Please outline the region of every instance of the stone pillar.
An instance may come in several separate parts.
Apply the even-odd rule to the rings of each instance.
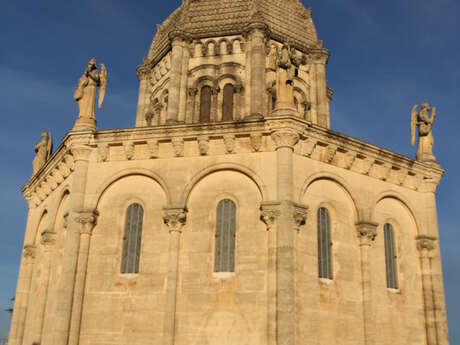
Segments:
[[[24,247],[18,279],[16,295],[15,296],[14,309],[12,317],[8,345],[22,345],[25,327],[25,323],[29,302],[29,298],[36,253],[36,247],[33,245],[25,245]]]
[[[277,343],[285,345],[295,345],[295,276],[294,243],[295,226],[293,196],[293,150],[295,145],[299,139],[299,135],[295,132],[290,130],[282,129],[272,133],[272,139],[276,146],[277,158],[277,194],[280,205],[280,213],[277,223],[277,245],[276,262],[277,299],[276,303],[277,321]]]
[[[264,23],[251,23],[248,29],[250,64],[250,116],[258,118],[263,117],[264,107],[265,77],[266,58],[265,47],[265,39],[267,27]]]
[[[423,235],[417,237],[417,247],[420,253],[420,257],[422,276],[423,291],[426,328],[427,345],[436,345],[440,344],[437,339],[436,319],[435,308],[435,303],[433,291],[431,260],[433,256],[435,247],[435,238],[433,237]]]
[[[235,113],[234,120],[238,120],[241,119],[241,95],[243,87],[241,84],[236,84],[234,87],[234,94],[235,100],[234,98]]]
[[[194,123],[195,121],[195,113],[196,101],[196,97],[198,93],[198,89],[196,88],[189,88],[188,91],[187,105],[186,114],[186,123]]]
[[[220,92],[220,88],[218,86],[212,88],[212,92],[211,111],[211,122],[217,122],[218,120],[218,96]]]
[[[186,220],[186,210],[179,208],[169,208],[164,210],[163,219],[164,217],[164,222],[167,226],[170,234],[168,266],[167,285],[165,310],[164,319],[164,336],[163,345],[174,345],[175,331],[175,322],[178,274],[179,267],[178,267],[180,243],[182,228],[185,224]]]
[[[74,159],[75,165],[72,180],[70,201],[70,218],[64,246],[64,252],[61,277],[60,282],[56,292],[56,306],[53,332],[49,334],[44,334],[43,345],[67,345],[68,341],[70,326],[77,266],[78,257],[80,245],[81,227],[80,216],[86,212],[84,208],[84,202],[86,187],[89,158],[91,151],[91,147],[83,145],[73,145],[71,149]]]
[[[39,293],[37,302],[37,309],[33,327],[33,341],[40,345],[43,334],[43,327],[45,318],[47,301],[51,267],[52,255],[54,251],[56,236],[55,232],[47,230],[44,230],[41,235],[40,261],[39,264],[41,268],[39,286]]]
[[[185,36],[182,32],[174,31],[169,34],[172,46],[171,59],[170,82],[168,102],[168,107],[166,120],[166,124],[175,124],[179,122],[179,109],[181,93],[182,66],[183,60],[185,40]]]
[[[377,235],[377,228],[378,224],[368,220],[363,220],[357,223],[356,228],[358,233],[361,259],[361,271],[363,303],[363,321],[365,345],[372,345],[376,344],[375,315],[372,297],[372,281],[370,261],[370,251],[373,243]]]
[[[329,125],[328,100],[327,86],[326,73],[326,65],[329,57],[329,53],[325,50],[321,50],[311,55],[312,60],[313,64],[314,70],[316,88],[316,108],[317,124],[328,129]],[[312,101],[315,103],[315,100]]]
[[[187,104],[187,84],[188,74],[190,55],[189,44],[185,38],[183,50],[182,65],[181,76],[180,87],[179,110],[178,118],[179,122],[184,123],[185,121],[187,109],[186,110]]]
[[[76,220],[80,225],[80,246],[78,254],[77,269],[76,273],[72,312],[68,345],[78,345],[79,341],[81,321],[82,309],[83,305],[86,279],[87,271],[87,267],[91,237],[93,229],[96,223],[96,219],[98,214],[96,210],[82,210],[77,216]]]
[[[138,67],[137,72],[138,78],[140,83],[139,88],[138,104],[137,108],[136,123],[136,127],[140,127],[148,125],[145,117],[147,110],[146,111],[147,101],[147,95],[148,91],[149,83],[148,77],[150,72],[150,68],[146,65],[142,65]]]
[[[268,233],[268,252],[267,275],[267,345],[277,345],[277,338],[276,340],[277,333],[277,271],[277,220],[281,213],[279,203],[274,202],[272,203],[263,203],[261,206],[261,220],[266,224]]]

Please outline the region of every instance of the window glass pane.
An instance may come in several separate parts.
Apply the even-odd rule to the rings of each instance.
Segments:
[[[325,208],[320,208],[317,215],[318,238],[318,265],[319,277],[322,278],[333,279],[332,270],[331,247],[330,219],[329,211]]]
[[[211,100],[212,92],[211,87],[207,86],[205,86],[201,89],[200,102],[200,121],[201,123],[205,123],[210,122],[211,106]]]
[[[235,230],[236,206],[233,201],[227,199],[222,201],[218,204],[217,208],[215,252],[215,272],[234,272],[235,250]]]
[[[223,100],[223,109],[222,120],[225,121],[229,121],[233,120],[233,101],[234,89],[233,85],[229,84],[224,85]]]
[[[142,235],[143,213],[143,209],[141,205],[137,204],[133,204],[129,206],[126,214],[125,229],[123,240],[123,247],[121,271],[123,273],[139,273],[139,265]]]
[[[391,224],[385,224],[384,229],[385,253],[386,269],[387,283],[387,287],[393,289],[398,289],[397,270],[397,259],[396,255],[394,237],[394,233],[393,228]]]

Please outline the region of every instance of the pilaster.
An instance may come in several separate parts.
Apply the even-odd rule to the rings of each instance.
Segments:
[[[359,242],[361,258],[361,266],[363,305],[363,321],[365,345],[375,345],[377,337],[375,326],[375,309],[372,297],[372,281],[370,259],[371,256],[370,251],[377,235],[377,230],[378,224],[370,220],[371,217],[362,217],[366,219],[361,220],[356,224],[356,228]],[[367,212],[361,212],[361,214],[366,214],[371,215]]]
[[[70,329],[68,345],[78,345],[80,332],[82,311],[87,271],[88,258],[89,254],[90,242],[93,230],[97,220],[98,212],[97,210],[87,209],[81,209],[75,215],[75,220],[80,226],[80,243],[78,255],[76,275],[72,309]]]
[[[166,300],[164,318],[164,326],[163,345],[174,345],[175,333],[175,319],[176,309],[177,289],[178,271],[179,269],[178,264],[180,248],[180,240],[182,229],[186,222],[187,210],[180,208],[166,208],[163,212],[163,216],[164,222],[168,228],[170,236],[169,245],[168,270],[167,281]]]

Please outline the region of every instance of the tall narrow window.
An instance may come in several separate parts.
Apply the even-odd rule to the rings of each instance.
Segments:
[[[391,224],[385,224],[384,229],[385,251],[386,265],[387,287],[391,289],[398,289],[397,270],[397,259],[395,247],[394,234],[393,228]]]
[[[331,245],[331,231],[330,218],[329,211],[325,208],[319,208],[317,216],[318,225],[317,223],[318,231],[318,260],[319,278],[333,279],[332,270]]]
[[[235,233],[236,211],[236,206],[233,201],[226,199],[219,202],[217,207],[216,222],[215,255],[215,272],[234,272],[235,266]]]
[[[234,104],[233,100],[234,92],[234,88],[232,84],[227,84],[224,86],[223,97],[223,101],[222,120],[225,121],[229,121],[233,120],[233,110]]]
[[[121,273],[139,273],[139,265],[142,235],[143,215],[143,209],[141,205],[134,203],[128,207],[126,215],[125,230],[123,241],[123,251]]]
[[[201,90],[200,101],[200,123],[205,123],[210,122],[211,118],[210,119],[211,111],[211,103],[212,91],[211,87],[207,86],[203,86]]]

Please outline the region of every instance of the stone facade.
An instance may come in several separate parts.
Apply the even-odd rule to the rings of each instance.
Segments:
[[[138,68],[140,87],[136,128],[111,130],[74,127],[43,167],[29,180],[23,190],[29,209],[24,248],[19,275],[9,345],[106,345],[181,344],[342,345],[448,345],[448,337],[437,220],[435,192],[444,172],[438,165],[420,162],[330,130],[329,105],[332,93],[326,84],[325,67],[329,54],[317,37],[309,11],[297,1],[185,1],[159,28],[146,61]],[[236,204],[234,272],[215,272],[217,205],[226,198]],[[276,68],[271,58],[286,42],[304,59],[293,77],[294,107],[288,112],[275,109]],[[135,202],[144,208],[138,273],[121,273],[126,211]],[[324,206],[330,211],[333,279],[318,278],[317,210]],[[392,224],[395,232],[399,289],[387,289],[385,261],[384,224]],[[225,88],[229,84],[233,86],[232,119],[223,121]],[[202,121],[202,88],[211,87],[208,121]]]

